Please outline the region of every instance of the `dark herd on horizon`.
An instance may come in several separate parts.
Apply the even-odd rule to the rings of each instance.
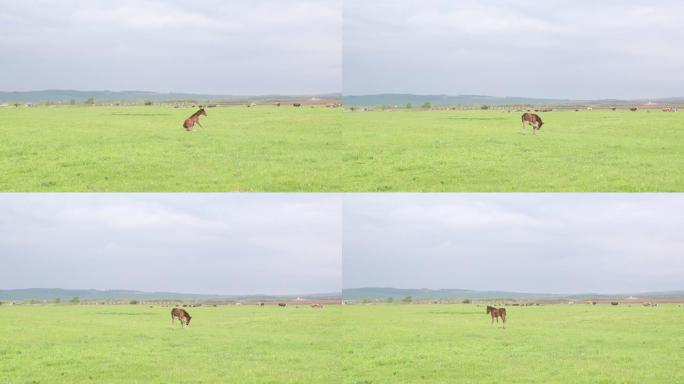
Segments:
[[[524,112],[521,117],[523,128],[527,122],[532,128],[533,135],[540,130],[544,123],[540,116],[536,113]],[[186,119],[183,124],[183,128],[190,132],[196,123],[202,128],[202,126],[199,122],[199,116],[207,116],[206,112],[202,106],[200,106],[199,110]],[[663,111],[668,112],[677,111],[673,108],[663,108]],[[301,107],[301,103],[294,103],[293,107]],[[629,111],[637,111],[637,108],[632,107]],[[548,112],[552,110],[546,109],[541,112]],[[612,110],[614,111],[617,109],[613,107]],[[280,103],[275,104],[279,107]],[[215,105],[211,105],[208,107],[212,107]]]
[[[192,318],[192,317],[186,310],[182,308],[174,307],[171,311],[171,322],[173,326],[176,319],[178,319],[180,323],[182,328],[188,327]],[[324,308],[323,304],[317,303],[313,303],[309,305],[312,308]],[[281,303],[277,303],[277,307],[286,307],[288,304],[280,302]],[[266,303],[262,302],[258,302],[256,306],[264,307]],[[192,306],[202,306],[200,304]],[[183,305],[184,308],[186,305]]]
[[[199,121],[199,116],[207,116],[205,109],[200,105],[198,110],[189,117],[183,122],[183,128],[187,131],[192,131],[195,124],[196,124],[203,128]],[[302,103],[292,103],[293,107],[301,107]],[[280,103],[274,104],[278,107],[280,107]],[[252,104],[248,104],[248,108],[254,105]],[[215,107],[215,105],[210,105],[207,107]]]
[[[504,329],[507,319],[507,313],[506,308],[487,305],[486,308],[486,314],[491,316],[491,324],[498,323],[500,318],[502,326]],[[182,328],[188,327],[192,318],[192,316],[183,308],[174,307],[171,311],[171,321],[173,326],[175,319],[178,319]],[[641,304],[646,307],[657,307],[658,303],[649,302],[645,302]],[[314,303],[309,305],[312,308],[323,308],[323,305],[318,303]],[[614,306],[621,304],[616,301],[611,301],[609,305]],[[287,304],[281,302],[276,305],[283,308],[287,306]],[[265,302],[260,302],[255,305],[262,307],[265,307]],[[597,301],[588,301],[587,304],[597,305]],[[525,305],[516,303],[511,305],[515,306]]]
[[[526,122],[533,127],[533,134],[540,130],[542,125],[544,124],[540,116],[534,113],[524,113],[522,116],[522,120],[523,128]],[[203,127],[199,121],[199,116],[207,116],[206,111],[200,105],[200,109],[194,113],[184,121],[183,126],[187,131],[192,131],[195,124],[200,125],[198,126]],[[298,108],[301,104],[296,103],[292,105]]]
[[[540,116],[534,113],[524,113],[522,116],[522,120],[523,128],[526,122],[533,128],[533,134],[540,130],[542,125],[544,124]],[[200,109],[194,113],[184,121],[183,126],[187,131],[192,131],[195,124],[200,125],[198,126],[203,127],[199,121],[199,116],[207,116],[206,111],[200,105]],[[296,102],[293,106],[298,107],[302,105]]]
[[[182,328],[188,327],[192,318],[192,317],[186,310],[182,308],[174,307],[171,311],[171,322],[173,326],[174,320],[178,319],[180,323]],[[506,308],[499,308],[488,306],[486,308],[487,314],[491,315],[492,323],[493,324],[496,318],[497,325],[501,318],[503,326],[505,329],[506,317]],[[322,304],[315,303],[310,305],[313,308],[323,308]],[[286,303],[278,303],[277,305],[280,307],[286,307]],[[263,307],[265,303],[261,302],[256,305]]]

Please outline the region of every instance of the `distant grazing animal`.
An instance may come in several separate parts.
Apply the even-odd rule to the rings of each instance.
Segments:
[[[278,306],[281,307],[286,307],[286,303],[278,303]]]
[[[501,318],[505,328],[506,316],[506,309],[504,308],[496,308],[491,306],[487,306],[486,311],[487,309],[487,314],[491,314],[492,324],[493,324],[495,318],[497,323],[499,322],[498,318]]]
[[[301,107],[301,103],[294,103],[293,106],[296,107]]]
[[[316,304],[312,304],[311,307],[314,308],[323,308],[323,305],[322,304],[314,303]]]
[[[611,302],[611,305],[616,306],[620,303],[618,302]]]
[[[189,326],[191,319],[192,318],[188,312],[181,308],[173,308],[171,312],[172,325],[174,322],[174,318],[178,318],[183,328]]]
[[[543,123],[542,119],[536,114],[532,113],[524,113],[521,118],[523,126],[523,128],[526,122],[532,126],[533,130],[533,134],[535,134],[537,130],[540,130]]]
[[[199,122],[199,116],[203,115],[204,116],[208,116],[203,108],[200,108],[198,111],[193,114],[187,119],[184,121],[183,126],[187,131],[191,131],[195,123],[197,123],[201,128],[202,126]]]
[[[639,109],[635,107],[632,108],[630,108],[630,111],[636,111]]]

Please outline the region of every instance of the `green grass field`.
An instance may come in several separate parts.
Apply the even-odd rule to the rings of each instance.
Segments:
[[[134,107],[66,107],[0,108],[0,191],[145,191],[340,191],[341,110],[337,109],[258,106],[250,109],[243,106],[207,109],[208,115],[200,120],[204,127],[188,133],[180,125],[196,109],[148,106]]]
[[[684,308],[673,305],[662,305],[657,308],[621,305],[617,306],[576,304],[529,307],[508,307],[508,321],[506,329],[492,325],[484,307],[473,305],[360,305],[344,307],[343,382],[359,384],[401,383],[684,383]]]
[[[684,308],[673,305],[662,305],[658,308],[577,304],[508,308],[509,320],[505,329],[491,323],[483,308],[473,305],[363,305],[317,309],[306,307],[243,306],[190,308],[193,319],[189,328],[171,327],[169,308],[140,305],[120,306],[25,305],[0,308],[0,383],[170,383],[175,382],[196,383],[236,382],[243,383],[501,383],[502,377],[508,383],[684,383]]]
[[[209,109],[202,128],[188,134],[179,125],[194,110],[143,106],[139,107],[52,107],[0,108],[0,191],[220,191],[473,191],[684,191],[684,115],[680,113],[612,111],[550,112],[541,114],[546,122],[539,135],[532,135],[530,127],[522,128],[518,113],[495,111],[454,111],[346,112],[323,108],[230,107]]]
[[[340,312],[339,306],[316,309],[304,306],[288,308],[245,306],[189,308],[193,318],[189,328],[171,327],[170,308],[138,306],[0,306],[0,384],[49,383],[332,383],[340,381],[337,323]]]
[[[540,113],[545,123],[538,135],[532,135],[531,127],[521,128],[520,113],[496,111],[392,111],[344,112],[342,185],[344,191],[501,191],[684,191],[684,113],[612,111],[593,111]]]

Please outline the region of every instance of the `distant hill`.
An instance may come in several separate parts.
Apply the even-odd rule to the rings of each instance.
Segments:
[[[344,106],[378,106],[382,105],[403,107],[410,103],[415,108],[419,107],[427,102],[434,106],[457,105],[585,105],[589,104],[594,105],[613,105],[654,102],[665,104],[677,104],[684,103],[684,98],[668,98],[649,100],[624,100],[614,99],[592,100],[553,99],[537,98],[515,97],[498,97],[479,95],[427,95],[405,94],[376,94],[372,95],[344,95],[342,99]]]
[[[92,97],[96,102],[107,101],[134,101],[138,102],[151,101],[155,102],[168,101],[232,101],[236,102],[245,101],[305,99],[315,98],[324,99],[338,99],[342,96],[338,94],[302,95],[260,95],[256,96],[238,95],[226,95],[179,93],[162,93],[142,91],[106,91],[52,90],[41,90],[37,91],[13,92],[0,92],[0,102],[7,103],[23,103],[58,102],[67,103],[71,100],[80,103]]]
[[[328,293],[293,295],[228,295],[194,294],[167,292],[147,292],[131,290],[103,290],[85,289],[86,290],[75,289],[42,288],[28,288],[30,289],[0,290],[0,300],[13,300],[17,301],[34,300],[52,300],[58,298],[62,300],[67,300],[77,296],[82,300],[129,300],[133,299],[144,300],[209,300],[232,299],[272,300],[299,297],[312,299],[335,298],[339,298],[341,293]]]
[[[422,300],[433,299],[561,299],[565,298],[572,299],[593,298],[618,299],[632,296],[643,298],[659,298],[663,299],[672,298],[684,298],[684,291],[656,292],[613,294],[600,294],[592,293],[570,294],[530,293],[502,291],[480,291],[460,289],[441,289],[437,290],[427,289],[403,289],[384,287],[367,287],[361,288],[343,289],[342,296],[344,300],[381,299],[385,299],[391,297],[394,299],[400,299],[406,296],[410,296],[414,299]]]

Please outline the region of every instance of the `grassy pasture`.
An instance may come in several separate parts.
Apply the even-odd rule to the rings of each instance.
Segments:
[[[521,128],[519,114],[496,111],[458,111],[342,112],[336,109],[259,106],[255,108],[235,107],[209,109],[202,128],[188,134],[179,125],[194,110],[143,106],[139,107],[51,107],[0,109],[0,191],[120,191],[124,192],[211,191],[502,191],[684,191],[684,115],[680,113],[612,111],[551,112],[542,114],[545,124],[540,134],[533,136],[529,127]]]
[[[170,326],[170,308],[135,306],[0,306],[0,383],[166,383],[174,382],[197,383],[231,382],[250,383],[500,383],[504,376],[507,383],[675,383],[684,381],[684,335],[681,331],[684,308],[664,304],[656,308],[578,304],[533,307],[509,307],[509,321],[505,330],[491,323],[483,308],[475,305],[364,305],[315,309],[307,307],[244,306],[191,308],[192,322],[188,330]]]
[[[337,325],[341,308],[327,307],[323,309],[267,306],[204,307],[188,309],[193,317],[189,328],[171,327],[170,308],[135,306],[25,306],[0,306],[0,382],[8,384],[21,383],[285,383],[327,383],[340,382]]]
[[[662,305],[657,308],[621,305],[617,306],[576,304],[532,307],[508,307],[509,320],[505,329],[492,325],[484,307],[473,305],[401,305],[349,306],[344,308],[344,333],[342,375],[345,383],[364,384],[401,383],[684,383],[684,308],[673,305]]]
[[[471,191],[508,191],[684,191],[684,114],[640,111],[566,111],[540,113],[545,123],[539,134],[533,135],[530,127],[521,128],[520,113],[501,111],[393,111],[344,112],[343,125],[343,159],[342,186],[345,191]]]
[[[340,167],[341,112],[337,109],[260,106],[249,108],[242,106],[207,109],[208,116],[199,119],[204,127],[188,133],[181,126],[184,120],[197,109],[148,106],[134,107],[64,107],[0,108],[0,191],[145,191],[340,191]]]

